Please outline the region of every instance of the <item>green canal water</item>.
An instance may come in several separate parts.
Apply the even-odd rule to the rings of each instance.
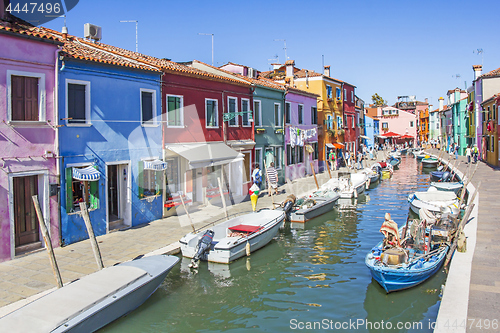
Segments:
[[[303,229],[289,229],[282,232],[265,247],[247,257],[227,265],[202,263],[196,273],[188,268],[189,260],[184,259],[171,271],[162,285],[140,308],[104,328],[102,332],[284,332],[297,331],[412,332],[430,332],[439,308],[441,287],[447,279],[443,269],[424,283],[412,289],[388,294],[373,280],[364,262],[365,254],[382,239],[382,235],[379,231],[385,213],[389,212],[398,225],[405,224],[409,211],[407,197],[410,192],[427,189],[430,177],[416,160],[409,156],[403,158],[400,167],[391,178],[372,185],[371,189],[357,199],[357,206],[354,201],[342,202],[338,208],[307,223]]]

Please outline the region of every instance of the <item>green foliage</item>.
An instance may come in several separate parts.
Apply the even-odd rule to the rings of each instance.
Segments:
[[[382,97],[377,94],[379,93],[374,93],[376,94],[372,95],[372,101],[375,106],[383,106],[387,105],[387,101],[382,98]]]

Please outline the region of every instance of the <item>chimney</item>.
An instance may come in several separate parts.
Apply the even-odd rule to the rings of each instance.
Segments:
[[[443,105],[444,101],[444,99],[445,98],[441,97],[437,100],[439,100],[439,111],[442,111],[444,107]]]
[[[474,81],[478,79],[479,75],[480,77],[482,73],[482,65],[473,65],[472,68],[473,66],[474,74]]]
[[[293,60],[288,60],[285,62],[286,70],[286,77],[293,77],[294,73],[294,69],[295,61]]]
[[[425,98],[425,104],[428,104],[428,98]]]
[[[63,26],[61,32],[62,32],[62,36],[63,40],[67,40],[68,30],[69,29],[65,26]]]
[[[3,20],[7,20],[8,12],[6,11],[5,10],[9,4],[10,2],[10,0],[1,0],[0,11],[0,19]]]
[[[330,77],[330,66],[324,66],[324,75]]]

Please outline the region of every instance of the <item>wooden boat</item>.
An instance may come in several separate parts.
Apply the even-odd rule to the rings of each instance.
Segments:
[[[355,198],[360,194],[364,192],[368,178],[366,174],[360,173],[351,173],[343,174],[339,173],[339,178],[333,178],[328,181],[319,188],[322,190],[332,190],[337,192],[340,194],[340,198],[344,199]]]
[[[304,223],[316,217],[328,212],[332,210],[334,206],[337,202],[340,197],[339,193],[332,190],[324,189],[313,192],[311,195],[310,195],[297,199],[293,207],[289,217],[290,222],[295,222]]]
[[[401,163],[401,158],[398,158],[394,156],[390,156],[387,161],[387,163],[392,165],[393,168],[398,168],[400,163]]]
[[[448,191],[453,192],[457,195],[461,189],[462,189],[464,184],[461,182],[431,182],[431,184],[430,185],[440,191]]]
[[[274,238],[285,219],[285,210],[261,210],[259,212],[238,216],[214,226],[208,230],[212,233],[210,237],[207,236],[207,231],[202,231],[194,233],[191,232],[181,238],[180,240],[182,255],[189,258],[193,258],[195,262],[199,260],[222,263],[228,263],[246,255],[248,246],[250,247],[249,251],[253,252],[264,246]]]
[[[440,214],[447,213],[457,217],[460,211],[459,206],[459,201],[457,197],[454,192],[433,190],[432,188],[425,192],[417,192],[409,194],[408,199],[410,206],[411,210],[418,214],[420,209],[424,208],[434,213]]]
[[[405,225],[397,230],[397,224],[391,221],[396,227],[392,227],[398,235],[397,242],[401,243],[393,247],[387,245],[386,238],[376,245],[365,257],[365,264],[369,269],[373,278],[385,289],[387,293],[413,287],[423,282],[436,273],[444,263],[449,246],[449,237],[451,234],[448,229],[438,226],[429,228],[431,237],[430,242],[425,235],[427,227],[418,220],[414,220],[408,222],[408,232],[405,232]],[[431,244],[431,247],[426,249],[426,244]],[[384,224],[380,230],[383,232]]]
[[[425,157],[421,160],[423,168],[424,167],[437,167],[437,166],[439,162],[437,158],[433,157]]]
[[[112,266],[83,277],[64,286],[24,306],[0,319],[0,326],[3,332],[92,332],[101,328],[138,307],[158,288],[174,265],[179,261],[179,257],[159,255],[142,258]]]

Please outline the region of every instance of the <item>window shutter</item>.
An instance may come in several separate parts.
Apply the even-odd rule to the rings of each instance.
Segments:
[[[24,77],[16,76],[11,76],[11,113],[12,111],[11,119],[15,121],[18,120],[24,120]]]
[[[74,212],[73,204],[73,200],[72,175],[72,168],[70,167],[65,169],[66,192],[66,213],[70,213]]]
[[[39,79],[34,77],[25,77],[25,120],[30,121],[38,121],[38,83]]]
[[[94,180],[96,181],[90,181],[89,188],[89,192],[90,209],[98,209],[99,207],[99,180]],[[98,169],[97,165],[94,165],[94,168],[98,170]]]
[[[144,173],[143,171],[144,167],[144,163],[143,161],[139,161],[138,164],[138,177],[137,181],[138,187],[138,195],[140,199],[144,197],[144,187],[143,189],[144,183]]]

